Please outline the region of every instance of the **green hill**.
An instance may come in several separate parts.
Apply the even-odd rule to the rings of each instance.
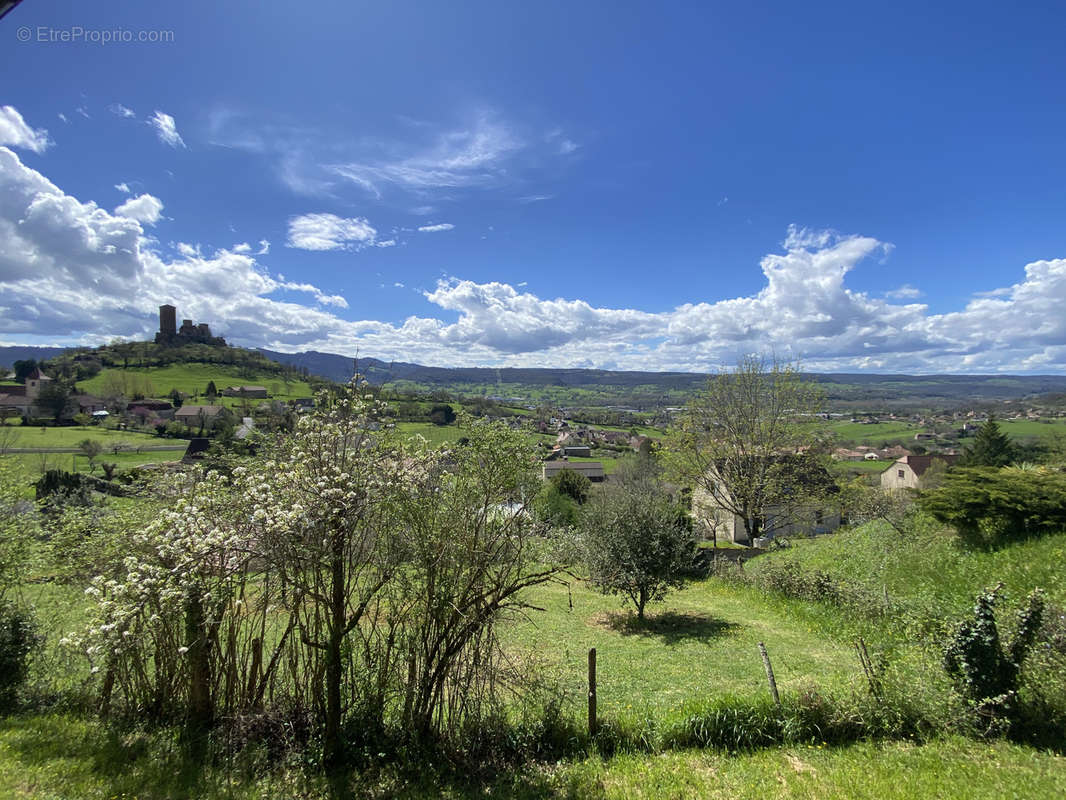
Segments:
[[[220,364],[188,363],[159,367],[115,367],[105,368],[92,378],[78,382],[80,391],[99,396],[121,394],[127,397],[167,397],[174,389],[201,400],[209,382],[213,382],[220,394],[227,386],[254,385],[265,387],[272,398],[283,400],[313,396],[312,386],[305,380],[295,379],[289,372],[272,372],[251,367],[239,367]],[[240,403],[240,398],[219,398],[223,403],[230,405]]]

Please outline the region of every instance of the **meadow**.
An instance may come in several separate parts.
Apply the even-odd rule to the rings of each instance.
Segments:
[[[136,449],[147,446],[159,446],[173,443],[154,435],[133,431],[124,431],[101,425],[48,427],[9,425],[10,448],[27,449],[77,448],[81,442],[87,439],[100,443],[103,447],[105,453],[116,447],[123,449]],[[0,436],[5,432],[0,429]]]
[[[79,382],[79,391],[100,396],[116,393],[165,398],[175,389],[201,401],[208,384],[213,381],[219,394],[218,401],[227,406],[240,405],[241,398],[222,397],[221,392],[229,386],[256,385],[266,387],[272,399],[284,400],[311,397],[313,393],[309,384],[302,380],[286,380],[280,374],[258,371],[252,368],[217,364],[184,363],[158,367],[105,368],[91,379]]]
[[[814,742],[733,752],[709,749],[626,746],[612,755],[589,745],[563,760],[486,770],[373,761],[348,776],[341,790],[304,764],[297,752],[277,758],[253,749],[222,760],[198,762],[182,744],[177,729],[108,727],[81,714],[46,710],[0,718],[0,796],[16,798],[248,798],[384,796],[405,797],[627,798],[631,797],[818,798],[1044,798],[1066,793],[1066,760],[1059,754],[1001,740],[983,742],[951,734],[918,740],[874,740],[834,745]],[[842,628],[820,605],[770,596],[710,577],[692,582],[653,610],[645,625],[638,625],[616,600],[593,592],[581,581],[535,589],[527,599],[541,609],[509,623],[503,632],[505,646],[515,660],[564,698],[563,713],[580,720],[584,712],[586,654],[590,646],[598,650],[598,697],[602,724],[655,737],[716,698],[753,703],[769,697],[756,643],[766,642],[782,693],[861,691],[863,679],[850,639],[856,627]],[[1063,588],[1052,564],[1026,574],[1024,563],[1058,554],[1066,534],[1034,551],[965,560],[933,599],[955,611],[991,571],[1007,574],[1012,590],[1047,580],[1057,599]],[[864,531],[850,531],[845,542],[858,549],[860,565],[882,561],[880,574],[895,591],[911,592],[905,572],[938,552],[908,545],[898,557],[885,556],[881,544],[863,543]],[[79,592],[45,583],[30,588],[39,609],[48,608],[52,637],[79,625],[85,601]],[[786,559],[825,566],[839,563],[839,549],[831,536],[765,558],[765,564]],[[926,596],[920,577],[914,598]]]

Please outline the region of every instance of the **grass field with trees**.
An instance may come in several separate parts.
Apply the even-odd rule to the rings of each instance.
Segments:
[[[0,457],[0,662],[0,788],[12,797],[687,797],[1047,797],[1066,792],[1066,583],[1061,573],[1066,533],[1055,521],[1066,502],[1058,466],[983,467],[982,480],[996,491],[951,501],[973,472],[961,471],[915,501],[857,485],[844,488],[854,524],[832,535],[789,541],[741,566],[736,548],[698,549],[682,486],[733,460],[733,494],[745,494],[753,533],[762,529],[760,505],[794,498],[789,472],[775,470],[776,453],[804,447],[809,426],[797,417],[814,398],[791,367],[762,361],[707,388],[706,401],[747,380],[745,395],[775,399],[774,437],[751,414],[722,415],[717,403],[697,403],[664,444],[665,475],[656,452],[625,457],[607,486],[539,477],[538,437],[461,414],[453,425],[396,420],[394,408],[361,386],[338,390],[288,434],[281,428],[254,443],[220,442],[201,467],[129,482],[133,497],[105,497],[83,488],[29,502],[26,456]],[[589,712],[589,650],[596,653],[595,716]],[[724,430],[738,435],[731,451],[716,439]],[[980,686],[1002,687],[998,697],[983,696]]]

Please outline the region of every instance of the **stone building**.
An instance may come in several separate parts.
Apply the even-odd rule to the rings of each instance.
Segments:
[[[178,346],[195,343],[222,346],[226,344],[224,338],[213,336],[207,323],[195,323],[190,319],[183,319],[180,329],[176,324],[176,308],[168,303],[159,307],[159,330],[155,336],[155,343],[166,346]]]

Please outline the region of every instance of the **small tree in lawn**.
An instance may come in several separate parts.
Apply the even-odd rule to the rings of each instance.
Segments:
[[[95,470],[95,459],[102,453],[103,448],[99,441],[87,438],[78,443],[78,447],[80,451],[88,460],[91,470]]]
[[[605,594],[620,595],[636,609],[638,619],[643,620],[647,603],[662,601],[670,588],[681,588],[684,570],[691,565],[696,545],[691,519],[651,477],[605,488],[590,501],[582,518],[582,538],[591,583]]]

